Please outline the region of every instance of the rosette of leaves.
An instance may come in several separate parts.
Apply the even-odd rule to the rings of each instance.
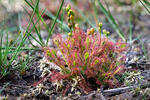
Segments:
[[[80,77],[82,82],[79,82],[81,87],[84,88],[88,87],[88,85],[90,89],[90,84],[92,85],[90,81],[90,79],[94,80],[96,85],[101,86],[106,84],[110,86],[111,87],[115,86],[118,82],[114,75],[116,75],[123,71],[124,65],[123,66],[124,61],[124,57],[123,52],[125,51],[126,45],[127,44],[119,42],[115,43],[111,41],[106,37],[101,37],[101,35],[93,31],[93,29],[90,29],[86,32],[82,31],[77,25],[71,35],[69,35],[66,40],[60,35],[56,35],[53,39],[54,44],[57,48],[51,48],[45,47],[44,50],[46,56],[48,60],[48,61],[52,62],[61,68],[61,72],[55,71],[53,71],[51,78],[52,81],[66,79],[70,80],[73,78]]]

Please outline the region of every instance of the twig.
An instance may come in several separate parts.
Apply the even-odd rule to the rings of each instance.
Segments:
[[[106,100],[104,96],[108,96],[117,95],[123,93],[127,91],[131,91],[131,90],[136,88],[140,86],[136,85],[135,86],[131,86],[119,88],[105,90],[101,92],[98,92],[94,91],[86,95],[80,97],[79,100],[83,100],[89,97],[92,97],[94,95],[100,96],[101,98],[101,100]],[[141,88],[145,88],[150,87],[150,83],[148,84],[140,85]]]
[[[105,96],[109,96],[123,93],[127,91],[129,91],[138,87],[140,87],[137,85],[133,86],[130,86],[121,88],[117,88],[113,89],[105,90],[103,92]],[[150,87],[150,82],[149,84],[145,84],[140,86],[141,88],[143,88]]]
[[[113,89],[105,90],[103,92],[105,96],[108,96],[120,94],[132,89],[138,87],[136,86],[131,86],[129,87],[117,88]]]

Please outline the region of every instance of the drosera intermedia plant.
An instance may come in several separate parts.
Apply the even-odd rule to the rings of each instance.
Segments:
[[[45,47],[43,48],[46,58],[47,56],[48,61],[52,62],[61,68],[61,69],[60,73],[59,71],[52,70],[51,77],[50,81],[71,80],[77,78],[78,80],[78,85],[83,89],[88,92],[98,87],[105,85],[109,86],[111,88],[117,85],[118,81],[115,77],[115,75],[121,75],[121,73],[124,69],[124,65],[123,65],[125,57],[124,53],[123,53],[126,49],[126,43],[118,42],[116,43],[111,41],[108,37],[109,33],[107,30],[103,30],[103,33],[107,36],[105,37],[101,35],[102,31],[102,23],[99,24],[99,29],[98,27],[99,33],[95,32],[94,28],[87,29],[87,32],[85,32],[76,24],[72,21],[70,21],[74,23],[69,22],[70,28],[73,28],[69,34],[68,32],[68,36],[67,39],[63,38],[61,34],[53,36],[53,42],[55,46],[55,48],[51,48]],[[70,6],[67,6],[66,11],[68,12],[69,10],[72,11]]]

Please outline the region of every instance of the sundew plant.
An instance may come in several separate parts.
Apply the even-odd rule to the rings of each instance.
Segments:
[[[79,79],[78,84],[80,87],[87,91],[89,91],[93,89],[93,84],[97,86],[97,87],[101,87],[103,85],[107,85],[111,88],[118,84],[118,80],[115,77],[115,75],[121,75],[121,72],[125,71],[124,70],[124,58],[125,60],[124,52],[126,49],[126,43],[121,42],[116,42],[116,43],[112,41],[108,38],[109,32],[106,30],[102,30],[102,23],[99,23],[99,32],[95,32],[94,28],[87,29],[86,33],[78,26],[80,25],[75,24],[74,19],[74,14],[70,6],[67,6],[66,8],[68,19],[68,25],[70,29],[71,32],[69,33],[67,38],[63,38],[61,34],[53,36],[53,42],[55,46],[55,48],[44,47],[43,49],[48,61],[52,62],[61,68],[61,71],[52,70],[51,79],[53,81],[68,80],[72,80],[73,78],[77,78]],[[100,35],[103,33],[105,36]]]

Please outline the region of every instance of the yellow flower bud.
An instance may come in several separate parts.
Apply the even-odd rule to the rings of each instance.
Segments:
[[[70,16],[72,14],[69,12],[67,12],[67,15]]]
[[[106,29],[103,29],[103,33],[105,34],[107,32]]]
[[[71,8],[72,7],[68,4],[66,8],[67,13]]]
[[[73,11],[71,10],[69,10],[70,15],[74,16],[75,15]]]
[[[77,24],[75,24],[75,28],[79,28],[79,25]]]
[[[99,24],[99,28],[102,28],[103,25],[101,21]]]
[[[94,34],[95,30],[96,29],[92,28],[90,30],[91,34]]]
[[[68,36],[71,37],[72,35],[71,31],[70,33],[69,31]]]
[[[110,34],[110,32],[105,30],[104,28],[103,33],[108,37]]]

